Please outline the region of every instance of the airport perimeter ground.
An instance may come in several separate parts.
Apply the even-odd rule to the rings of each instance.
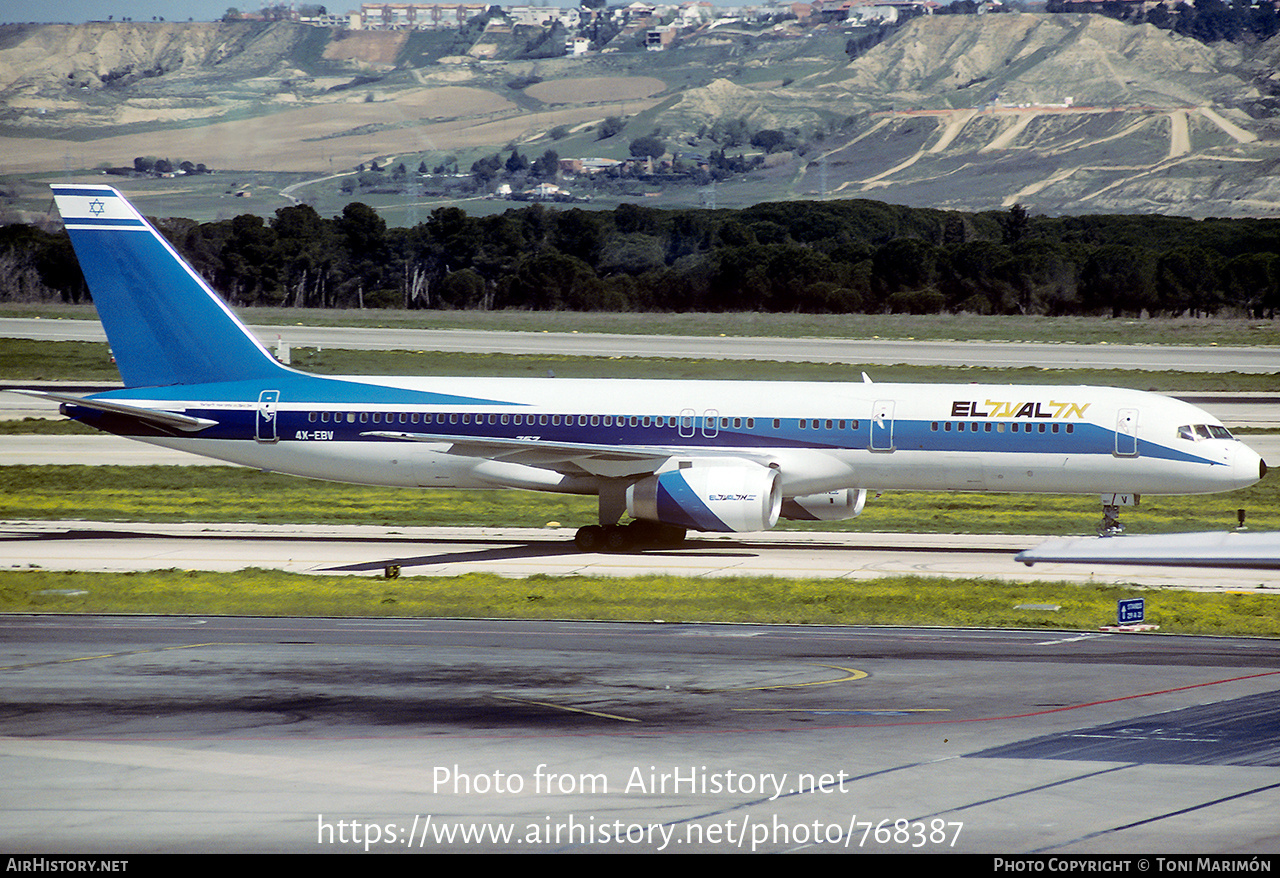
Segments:
[[[12,853],[125,855],[155,852],[947,852],[1031,854],[1273,855],[1280,846],[1275,810],[1280,791],[1280,644],[1270,640],[1071,632],[403,619],[279,619],[191,616],[9,616],[0,618],[0,754],[10,802],[0,813],[0,844]],[[492,536],[472,561],[501,562]],[[408,557],[400,547],[374,544],[374,555]]]

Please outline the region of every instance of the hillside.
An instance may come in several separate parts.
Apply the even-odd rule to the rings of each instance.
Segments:
[[[1252,65],[1245,65],[1234,45],[1209,46],[1147,25],[1133,27],[1098,15],[1008,15],[919,17],[858,59],[777,88],[746,93],[723,81],[690,91],[659,122],[690,132],[692,119],[741,116],[758,126],[828,126],[829,133],[792,158],[786,197],[862,195],[903,204],[975,210],[1007,207],[1017,202],[1046,213],[1153,211],[1197,216],[1274,215],[1280,211],[1280,144],[1276,124],[1248,115],[1261,101],[1254,80],[1280,47],[1261,47]]]
[[[769,156],[764,169],[717,186],[721,207],[798,197],[870,197],[900,203],[976,210],[1005,208],[1016,202],[1045,213],[1153,211],[1191,215],[1273,215],[1280,212],[1280,127],[1270,116],[1280,38],[1246,50],[1230,44],[1206,45],[1147,25],[1131,26],[1097,15],[1003,15],[918,17],[851,62],[841,32],[710,32],[684,48],[532,61],[494,61],[452,56],[428,63],[422,43],[395,33],[345,34],[288,23],[105,24],[0,27],[0,165],[8,172],[38,175],[103,164],[128,164],[137,155],[168,155],[246,174],[288,172],[333,181],[370,159],[434,163],[452,155],[462,166],[513,143],[535,155],[550,146],[565,155],[625,156],[629,139],[658,129],[671,147],[709,155],[723,147],[750,151],[749,134],[770,128],[790,133],[786,150]],[[592,127],[609,114],[631,119],[623,135],[597,142]],[[310,199],[336,197],[337,181],[308,189]],[[654,203],[688,204],[691,196],[674,189]]]
[[[93,23],[81,25],[13,25],[0,28],[0,121],[7,125],[68,128],[221,116],[234,108],[304,88],[309,76],[293,66],[317,35],[314,30],[286,24],[238,23]]]
[[[1131,26],[1100,15],[1013,15],[941,16],[912,21],[893,39],[877,47],[828,80],[849,90],[879,95],[893,103],[942,108],[979,106],[997,95],[1003,104],[1055,104],[1073,97],[1075,105],[1126,106],[1182,104],[1195,105],[1239,99],[1241,78],[1226,71],[1219,49],[1148,25]]]

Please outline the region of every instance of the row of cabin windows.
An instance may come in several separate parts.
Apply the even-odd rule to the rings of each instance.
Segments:
[[[674,416],[547,415],[497,414],[479,415],[448,413],[341,412],[313,411],[307,415],[310,423],[359,423],[416,425],[421,424],[473,424],[528,426],[572,426],[576,422],[578,426],[676,427],[678,419]],[[841,419],[799,419],[799,429],[839,429],[858,429],[860,421]],[[718,418],[720,428],[755,429],[755,418]],[[695,419],[690,416],[683,416],[684,427],[692,427]],[[781,429],[781,419],[772,419],[773,429]]]
[[[981,423],[951,422],[932,422],[931,429],[934,433],[940,430],[947,432],[954,430],[958,432],[984,432],[989,433],[993,431],[1001,433],[1005,432],[1006,426],[1005,422],[985,422]],[[1074,424],[1065,424],[1025,423],[1027,424],[1008,423],[1009,431],[1015,433],[1021,432],[1028,433],[1036,432],[1041,433],[1051,432],[1056,434],[1060,432],[1060,427],[1065,427],[1065,433],[1074,433]]]
[[[408,424],[467,425],[476,424],[529,426],[572,425],[575,421],[575,415],[500,415],[444,414],[421,413],[343,412],[308,412],[308,421],[312,423],[339,423]],[[618,426],[676,426],[676,417],[578,415],[575,422],[580,426]],[[748,419],[748,426],[753,426],[755,419]],[[741,419],[734,419],[738,427]]]

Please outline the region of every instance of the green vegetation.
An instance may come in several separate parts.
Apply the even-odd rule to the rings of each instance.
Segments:
[[[79,422],[61,418],[42,418],[26,417],[21,419],[0,420],[0,435],[91,435],[98,434],[100,432]]]
[[[373,207],[353,201],[328,220],[307,204],[280,208],[269,221],[250,213],[210,224],[169,218],[159,226],[198,271],[235,305],[485,311],[508,308],[542,311],[729,312],[856,314],[1108,315],[1118,317],[1236,314],[1271,319],[1280,303],[1280,220],[1189,219],[1163,216],[1031,217],[1017,204],[1010,211],[973,213],[898,206],[863,200],[755,204],[741,210],[657,209],[624,202],[612,210],[551,210],[540,204],[477,218],[456,207],[439,207],[414,227],[392,229]],[[69,269],[66,238],[23,226],[0,227],[0,254],[16,268],[0,282],[0,300],[83,300],[84,284]],[[489,179],[503,167],[499,153],[473,163],[472,175]],[[505,168],[524,167],[528,159],[513,148]],[[459,273],[468,273],[468,283],[447,282]]]
[[[333,483],[231,467],[0,466],[0,519],[144,521],[184,521],[374,525],[388,527],[437,526],[540,527],[553,520],[569,526],[595,521],[596,499],[592,497],[510,491],[418,490]],[[1101,513],[1097,496],[907,492],[900,491],[869,498],[863,515],[846,522],[779,522],[783,530],[1067,535],[1091,533]],[[1141,506],[1123,514],[1131,534],[1226,529],[1235,525],[1235,509],[1247,508],[1249,525],[1260,530],[1280,530],[1280,482],[1269,478],[1248,489],[1209,497],[1144,495]]]
[[[126,574],[63,573],[47,571],[0,571],[0,612],[152,613],[234,615],[413,616],[751,623],[929,625],[1071,629],[1093,629],[1113,621],[1118,598],[1146,596],[1148,620],[1168,633],[1280,636],[1275,594],[1264,593],[1208,594],[1170,590],[1155,593],[1135,587],[1087,586],[1046,582],[1012,583],[981,579],[955,580],[915,577],[887,577],[868,581],[759,578],[692,579],[667,576],[625,578],[547,577],[513,579],[493,574],[470,574],[458,577],[408,577],[392,580],[343,576],[315,576],[251,569],[229,574],[173,570]],[[1059,605],[1059,611],[1017,609],[1026,604]]]
[[[485,311],[380,309],[298,309],[275,307],[241,307],[236,312],[245,323],[253,325],[299,325],[540,332],[544,331],[649,335],[936,340],[1014,341],[1083,344],[1153,344],[1247,346],[1280,345],[1280,321],[1223,317],[1125,318],[1066,316],[949,314],[941,315],[879,314],[855,315],[747,312],[730,315],[704,312],[668,313],[547,312],[513,309]],[[0,317],[98,320],[92,305],[0,303]]]
[[[23,381],[78,380],[89,382],[119,382],[120,375],[110,356],[109,348],[105,343],[83,342],[49,342],[19,339],[0,339],[0,375],[7,379]]]
[[[734,360],[708,360],[619,357],[614,358],[405,351],[368,351],[296,347],[290,352],[294,367],[319,374],[378,375],[545,377],[550,373],[561,378],[623,378],[858,382],[864,368],[879,383],[893,382],[1060,384],[1103,385],[1161,392],[1270,391],[1280,390],[1280,374],[1200,373],[1062,369],[855,365]],[[59,380],[118,381],[119,376],[104,343],[54,342],[0,339],[0,378],[14,382]]]

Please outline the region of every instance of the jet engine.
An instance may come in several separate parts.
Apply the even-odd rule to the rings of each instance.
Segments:
[[[707,532],[746,532],[767,530],[776,524],[782,506],[778,471],[749,462],[731,465],[717,464],[690,466],[646,477],[626,490],[627,511],[634,518]]]
[[[794,497],[783,500],[780,517],[789,520],[812,521],[837,521],[850,519],[859,515],[864,507],[867,493],[865,489],[846,489],[834,491]]]

